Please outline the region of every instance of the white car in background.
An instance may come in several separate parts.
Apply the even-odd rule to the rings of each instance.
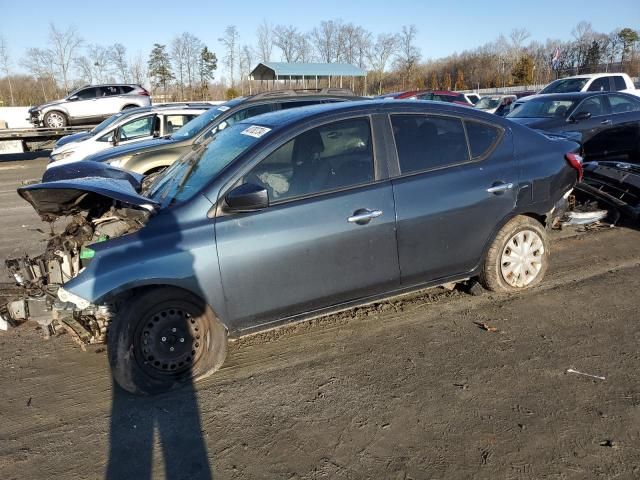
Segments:
[[[469,93],[463,93],[464,96],[467,100],[469,102],[474,105],[475,105],[479,102],[482,97],[477,93],[473,92]]]
[[[632,80],[628,74],[624,73],[593,73],[573,76],[555,80],[538,92],[538,94],[564,93],[594,91],[615,91],[627,93],[640,96],[640,90],[636,89]]]
[[[144,107],[125,111],[112,116],[85,136],[58,146],[51,152],[50,161],[47,167],[79,161],[92,154],[119,145],[124,145],[135,142],[168,136],[194,118],[209,109],[211,105],[203,104],[185,105],[177,105]]]

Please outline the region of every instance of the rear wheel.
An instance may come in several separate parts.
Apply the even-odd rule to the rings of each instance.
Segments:
[[[182,387],[215,372],[223,364],[227,349],[227,331],[209,307],[200,299],[191,293],[171,287],[161,287],[146,292],[127,304],[125,310],[113,320],[108,333],[108,344],[109,360],[115,381],[124,389],[135,394],[151,395]]]
[[[51,111],[46,113],[43,120],[45,127],[52,128],[62,128],[66,126],[68,122],[66,116],[62,112],[56,111]]]
[[[480,280],[484,287],[492,291],[505,292],[511,292],[533,287],[541,282],[548,267],[549,257],[549,251],[546,230],[538,221],[526,216],[518,216],[511,220],[499,231],[487,253],[480,276]]]

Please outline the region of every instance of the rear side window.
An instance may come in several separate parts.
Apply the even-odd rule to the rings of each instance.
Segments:
[[[164,118],[164,131],[165,135],[170,134],[182,127],[191,120],[198,115],[184,114],[174,114],[172,115],[166,115]]]
[[[611,107],[612,113],[622,113],[636,111],[640,111],[640,102],[633,99],[628,98],[622,95],[613,94],[609,96],[609,102]]]
[[[627,88],[626,83],[623,77],[621,76],[615,76],[613,77],[615,90],[618,91],[624,90]]]
[[[99,89],[98,93],[98,97],[102,97],[119,95],[120,91],[118,86],[104,86]]]
[[[279,105],[282,110],[286,109],[295,108],[313,105],[316,105],[323,102],[317,100],[315,101],[301,101],[283,102],[283,103]]]
[[[609,77],[602,77],[593,81],[591,85],[588,87],[588,91],[609,91],[610,89]]]
[[[391,115],[391,121],[402,174],[407,173],[442,167],[468,161],[469,155],[466,138],[462,122],[460,118],[420,115]]]
[[[232,125],[242,120],[262,114],[267,113],[271,111],[272,104],[263,104],[246,108],[237,112],[228,118],[226,120],[227,125]]]
[[[500,136],[500,130],[493,126],[483,123],[472,121],[465,121],[465,125],[469,142],[472,158],[478,158],[483,156],[488,153],[498,140]]]

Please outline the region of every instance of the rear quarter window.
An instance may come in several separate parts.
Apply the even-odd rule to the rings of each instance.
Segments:
[[[120,89],[122,94],[126,94],[131,92],[135,89],[133,87],[129,86],[120,86]]]
[[[490,152],[499,141],[501,134],[501,130],[494,126],[484,123],[466,120],[465,125],[472,158],[476,159],[482,157]]]

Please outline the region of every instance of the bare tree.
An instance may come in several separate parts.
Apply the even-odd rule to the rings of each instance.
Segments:
[[[78,48],[82,45],[83,41],[76,31],[75,27],[70,27],[65,31],[58,30],[53,23],[50,23],[49,40],[51,47],[51,51],[54,65],[62,78],[63,86],[66,92],[71,87],[70,71],[72,62],[76,55]]]
[[[114,68],[117,72],[122,82],[125,83],[129,82],[130,74],[129,66],[127,61],[126,54],[126,47],[119,43],[115,43],[110,49],[111,62]]]
[[[53,52],[49,49],[30,48],[21,62],[21,65],[35,77],[39,80],[40,85],[42,89],[44,99],[47,101],[48,97],[45,87],[45,83],[48,83],[53,86],[56,87],[55,76],[55,70]],[[54,91],[54,95],[58,92]]]
[[[185,48],[182,36],[178,36],[172,40],[170,50],[170,58],[173,65],[173,68],[180,91],[180,100],[184,100],[184,80],[187,60]]]
[[[147,77],[147,63],[140,52],[136,56],[131,58],[129,62],[129,67],[130,77],[133,82],[140,85],[146,83]]]
[[[239,70],[240,76],[241,94],[244,95],[244,86],[245,80],[248,80],[249,75],[251,71],[251,67],[253,62],[253,54],[252,50],[248,45],[244,45],[241,49],[239,53]],[[250,94],[251,92],[251,86],[250,88]]]
[[[396,35],[388,34],[379,34],[375,43],[370,50],[369,55],[369,59],[372,67],[378,74],[378,94],[382,94],[382,83],[385,70],[390,59],[398,49],[398,38]]]
[[[283,60],[289,63],[291,63],[299,61],[299,41],[302,35],[294,25],[277,25],[273,31],[274,37],[273,44],[281,50]]]
[[[11,60],[6,42],[4,36],[0,35],[0,68],[4,73],[7,79],[10,93],[11,106],[14,106],[14,96],[12,83],[10,74],[11,64]]]
[[[403,73],[402,79],[403,83],[403,90],[405,87],[405,81],[410,83],[413,75],[421,56],[421,52],[414,42],[417,34],[417,29],[415,25],[411,25],[409,26],[403,26],[401,32],[398,37],[398,55],[396,59],[397,68]]]
[[[339,21],[330,20],[328,21],[322,21],[319,27],[314,28],[311,33],[311,38],[319,57],[324,63],[331,63],[337,60],[338,55],[336,53],[340,48],[338,41],[339,33],[341,22]]]
[[[265,20],[263,22],[258,26],[256,34],[257,36],[257,51],[259,62],[270,62],[274,43],[274,33],[272,25]]]
[[[230,25],[225,28],[225,33],[223,37],[218,39],[220,43],[222,43],[225,48],[226,52],[223,60],[229,71],[232,88],[235,84],[234,70],[237,60],[237,55],[239,38],[239,34],[236,25]]]

